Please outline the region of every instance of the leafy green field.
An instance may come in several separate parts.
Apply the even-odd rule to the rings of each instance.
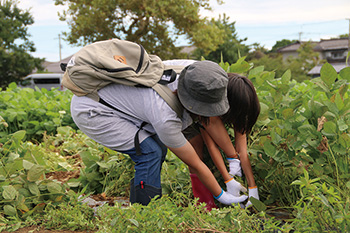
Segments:
[[[79,201],[82,195],[102,194],[108,197],[129,197],[129,183],[133,173],[133,163],[129,157],[106,148],[92,141],[79,131],[70,117],[70,92],[21,89],[12,84],[0,93],[0,230],[15,230],[23,226],[38,225],[51,229],[86,230],[104,232],[254,232],[270,232],[275,230],[283,232],[346,232],[350,231],[350,174],[349,170],[350,156],[350,103],[349,94],[350,68],[345,68],[338,75],[331,65],[326,63],[321,69],[321,77],[299,83],[293,80],[289,71],[285,72],[282,77],[275,77],[274,72],[264,71],[264,66],[254,67],[242,58],[235,64],[219,64],[227,71],[240,73],[249,77],[256,87],[262,110],[257,123],[248,139],[250,158],[262,203],[257,203],[252,209],[244,210],[237,206],[230,207],[219,205],[219,209],[207,212],[193,200],[187,167],[182,162],[169,152],[162,171],[162,185],[164,196],[146,207],[136,205],[125,207],[118,203],[113,206],[106,205],[95,210]],[[205,160],[222,185],[222,180],[210,160]],[[66,179],[57,179],[56,174],[67,174]],[[233,135],[233,129],[228,129],[229,133]]]

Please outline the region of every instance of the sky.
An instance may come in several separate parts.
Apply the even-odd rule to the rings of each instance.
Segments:
[[[224,4],[218,5],[216,0],[209,0],[214,11],[201,11],[202,17],[214,18],[218,18],[220,14],[225,14],[230,17],[230,22],[235,22],[236,31],[239,39],[247,38],[244,44],[249,45],[257,43],[269,50],[278,41],[283,39],[309,41],[309,40],[318,41],[322,39],[329,39],[344,34],[349,33],[350,28],[350,0],[294,0],[290,1],[274,0],[224,0]],[[59,20],[58,13],[66,9],[66,6],[54,6],[54,0],[19,0],[18,6],[24,10],[28,10],[34,18],[34,24],[28,26],[28,31],[31,36],[30,40],[34,42],[36,50],[32,55],[40,58],[44,58],[48,61],[55,62],[65,58],[77,52],[82,47],[75,47],[70,45],[58,36],[63,32],[70,32],[66,23]],[[178,45],[188,45],[187,41],[183,40],[178,42]],[[61,50],[58,48],[61,42]]]

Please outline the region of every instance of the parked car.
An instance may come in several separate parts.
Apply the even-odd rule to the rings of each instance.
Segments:
[[[62,78],[63,74],[59,73],[34,73],[36,74],[31,74],[23,78],[20,82],[18,86],[24,88],[24,87],[28,88],[32,88],[34,89],[36,85],[40,89],[44,88],[48,90],[50,90],[53,88],[58,88],[59,90],[63,90],[67,89],[62,85]]]

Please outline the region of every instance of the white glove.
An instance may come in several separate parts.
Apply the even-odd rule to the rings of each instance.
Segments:
[[[244,201],[249,197],[245,195],[239,196],[238,197],[234,196],[229,193],[222,190],[221,194],[219,196],[215,196],[213,197],[221,203],[227,205],[231,205],[235,203],[239,203]]]
[[[238,175],[236,176],[242,177],[241,166],[240,160],[238,159],[232,158],[228,158],[227,156],[227,159],[229,163],[229,174],[233,176]]]
[[[248,195],[250,197],[248,198],[253,197],[259,200],[259,197],[258,190],[257,186],[253,187],[249,187],[248,189],[249,189]],[[247,208],[252,205],[252,204],[249,199],[245,207],[246,208]]]
[[[240,192],[247,192],[247,190],[243,185],[232,178],[231,180],[225,181],[226,186],[227,188],[227,192],[237,197],[240,196]]]

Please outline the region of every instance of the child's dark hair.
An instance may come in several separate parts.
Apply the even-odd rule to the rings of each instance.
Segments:
[[[227,91],[227,95],[230,107],[229,111],[222,118],[225,123],[231,126],[236,130],[243,134],[249,134],[253,126],[256,122],[260,112],[260,105],[259,100],[252,82],[246,77],[233,73],[228,73],[229,80],[228,85]]]

